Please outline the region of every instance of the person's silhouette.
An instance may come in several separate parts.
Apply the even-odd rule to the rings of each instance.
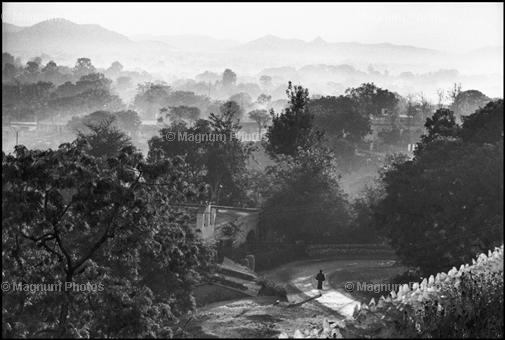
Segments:
[[[318,282],[317,288],[318,290],[322,290],[323,281],[325,281],[325,276],[322,271],[323,270],[320,270],[316,277],[316,279]]]

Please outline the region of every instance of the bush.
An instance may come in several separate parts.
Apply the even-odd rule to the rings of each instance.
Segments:
[[[273,296],[278,298],[283,301],[287,301],[287,294],[286,290],[284,286],[276,283],[276,282],[262,278],[258,280],[258,283],[261,287],[258,293],[259,296]]]

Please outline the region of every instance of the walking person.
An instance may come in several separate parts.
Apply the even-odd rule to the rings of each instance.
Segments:
[[[322,284],[323,286],[323,281],[325,281],[325,276],[322,271],[323,270],[320,270],[316,277],[317,282],[318,280],[317,288],[318,290],[322,290],[323,289]]]

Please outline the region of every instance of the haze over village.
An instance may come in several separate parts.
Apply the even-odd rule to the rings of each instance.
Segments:
[[[503,3],[2,3],[2,225],[3,295],[2,334],[4,338],[112,338],[123,337],[150,338],[372,338],[503,337]]]

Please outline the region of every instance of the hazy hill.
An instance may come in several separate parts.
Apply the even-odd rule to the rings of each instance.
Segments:
[[[23,27],[22,27],[7,23],[2,23],[2,32],[3,32],[13,33],[18,32],[25,28]]]
[[[137,35],[130,37],[136,41],[144,41],[148,40],[153,41],[159,41],[167,44],[178,50],[187,51],[220,51],[238,46],[240,43],[236,41],[228,39],[217,39],[212,37],[200,35],[164,35],[158,36],[143,34],[145,35]]]
[[[2,30],[3,44],[7,49],[15,50],[48,48],[52,49],[59,45],[61,48],[85,45],[92,45],[123,44],[131,42],[129,38],[120,34],[106,29],[98,25],[80,25],[64,19],[53,19],[41,22],[32,26],[23,28],[7,24],[10,29],[6,31]]]
[[[153,41],[134,42],[126,36],[94,24],[77,24],[65,19],[52,19],[27,27],[20,27],[3,22],[2,39],[2,50],[26,59],[43,54],[50,54],[57,62],[68,63],[74,62],[76,58],[85,56],[91,58],[98,65],[105,66],[115,60],[132,64],[136,62],[141,62],[143,58],[150,58],[154,55],[164,55],[174,50],[165,43]]]

